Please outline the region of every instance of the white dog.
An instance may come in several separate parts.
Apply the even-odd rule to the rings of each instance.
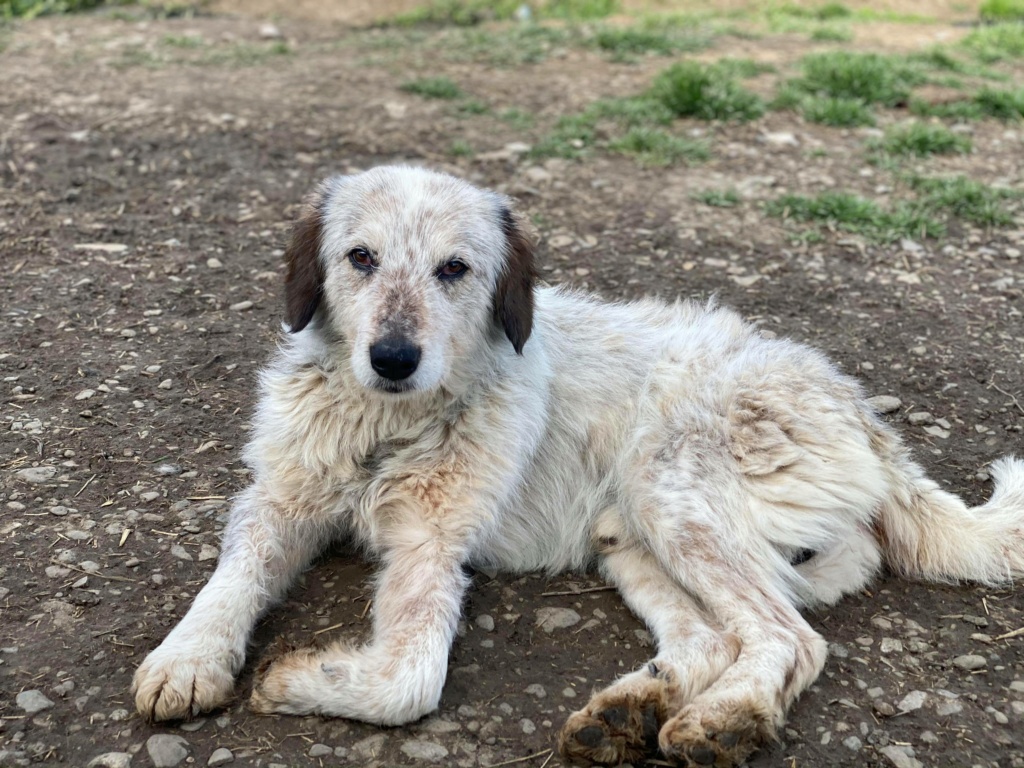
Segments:
[[[228,701],[255,621],[330,539],[348,536],[380,562],[370,642],[296,651],[277,657],[259,674],[250,706],[261,713],[316,713],[391,725],[411,722],[437,708],[467,581],[464,563],[512,571],[581,569],[594,562],[656,636],[659,655],[643,668],[623,677],[569,717],[559,739],[566,757],[613,765],[655,751],[684,764],[732,766],[776,734],[792,701],[822,672],[827,644],[798,613],[802,605],[829,603],[864,586],[886,560],[898,572],[930,579],[1003,583],[1024,573],[1024,461],[1007,457],[992,466],[996,488],[990,502],[972,510],[927,478],[892,431],[870,411],[858,386],[815,351],[788,341],[767,338],[732,312],[710,304],[606,303],[566,290],[534,286],[532,244],[505,198],[451,177],[419,169],[388,167],[325,182],[299,224],[286,256],[287,342],[266,371],[246,457],[254,482],[235,501],[218,568],[185,617],[135,673],[135,701],[140,712],[154,720],[186,718]]]

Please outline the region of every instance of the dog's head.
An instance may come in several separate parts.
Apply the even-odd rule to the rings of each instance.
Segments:
[[[504,198],[447,175],[406,167],[382,167],[357,175],[331,178],[322,185],[296,227],[286,254],[286,321],[293,334],[312,324],[324,327],[348,341],[354,374],[366,388],[394,393],[432,390],[442,385],[457,367],[499,340],[521,354],[531,332],[533,308],[533,245]]]

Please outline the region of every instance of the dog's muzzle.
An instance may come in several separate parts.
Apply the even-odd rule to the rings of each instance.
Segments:
[[[386,337],[373,344],[370,348],[370,362],[373,369],[380,376],[391,381],[401,381],[412,375],[418,367],[421,355],[421,349],[406,339],[399,337]]]

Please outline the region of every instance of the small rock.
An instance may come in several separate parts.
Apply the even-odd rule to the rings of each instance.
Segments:
[[[158,384],[158,388],[164,390],[168,390],[172,388],[173,383],[173,379],[165,379]]]
[[[922,768],[922,763],[913,757],[907,754],[904,747],[893,745],[880,748],[880,753],[884,755],[895,768]]]
[[[877,413],[887,414],[899,410],[902,404],[899,398],[892,396],[882,395],[869,398],[866,401]]]
[[[254,306],[254,302],[247,300],[230,305],[230,310],[235,311],[246,311],[250,309]]]
[[[551,248],[560,249],[572,244],[576,240],[571,236],[563,234],[553,236],[548,240],[548,244]]]
[[[788,146],[795,147],[799,146],[799,141],[793,133],[789,132],[764,132],[761,137],[764,142],[776,146]]]
[[[95,390],[91,389],[85,389],[75,394],[75,400],[79,401],[91,398],[95,395]]]
[[[172,768],[185,760],[189,753],[189,742],[181,736],[170,734],[157,734],[150,737],[146,743],[146,748],[155,768]]]
[[[223,267],[223,263],[215,257],[211,257],[206,261],[208,269],[220,269]]]
[[[843,745],[849,749],[853,751],[858,751],[862,748],[862,743],[861,739],[855,736],[851,736],[843,740]]]
[[[278,40],[283,38],[283,35],[280,29],[273,23],[266,22],[260,25],[258,31],[259,36],[261,39],[272,40]]]
[[[360,740],[351,746],[351,751],[353,758],[359,761],[365,762],[377,757],[380,753],[383,747],[386,737],[384,733],[378,733]]]
[[[1024,693],[1024,680],[1014,680],[1009,685],[1009,690],[1019,693]]]
[[[542,685],[535,683],[530,685],[525,689],[525,693],[539,699],[546,697],[546,691]]]
[[[176,544],[171,546],[170,551],[171,555],[179,559],[187,561],[192,561],[193,559],[190,553],[181,545]]]
[[[987,665],[987,660],[983,657],[978,655],[966,654],[955,658],[952,663],[957,667],[964,670],[971,671],[981,669]]]
[[[942,702],[936,706],[936,715],[940,717],[945,717],[955,715],[963,711],[963,705],[958,701],[952,700]]]
[[[333,748],[327,745],[320,743],[315,743],[310,748],[308,752],[309,757],[314,758],[329,756],[333,756]]]
[[[230,749],[221,747],[215,750],[211,755],[208,761],[207,765],[212,768],[230,763],[234,761],[234,756]]]
[[[1005,725],[1009,722],[1007,715],[1000,711],[996,711],[992,713],[994,719],[998,724]]]
[[[429,741],[411,740],[403,743],[400,749],[404,754],[411,758],[428,762],[438,762],[447,757],[449,753],[447,749],[439,744]]]
[[[15,473],[18,478],[24,481],[35,484],[50,481],[56,474],[58,468],[51,466],[41,466],[39,467],[32,467],[19,470]]]
[[[880,647],[880,651],[885,654],[894,653],[899,653],[903,652],[903,643],[898,639],[885,637],[881,640]]]
[[[219,550],[215,547],[207,544],[203,544],[198,555],[198,561],[202,562],[206,561],[217,560],[219,556]]]
[[[16,705],[29,715],[33,715],[50,708],[54,706],[54,702],[49,699],[38,690],[34,689],[23,691],[16,696]]]
[[[487,632],[492,632],[495,628],[494,618],[486,614],[482,614],[476,618],[475,623],[477,626]]]
[[[918,412],[911,412],[907,417],[909,423],[916,426],[921,425],[930,424],[934,421],[934,417],[929,412],[922,411]]]
[[[556,607],[545,607],[536,611],[536,625],[549,634],[555,630],[570,627],[578,623],[581,619],[580,615],[575,611],[571,609]]]
[[[872,702],[872,708],[880,717],[892,717],[895,713],[895,708],[889,703],[883,700],[879,699]]]
[[[937,425],[924,427],[925,432],[930,435],[942,439],[947,439],[950,435],[950,431]]]
[[[172,464],[161,464],[156,469],[156,473],[160,475],[178,475],[182,473],[182,469],[180,466]]]
[[[108,752],[100,755],[94,758],[87,764],[87,768],[130,768],[132,758],[131,754],[122,752]]]
[[[927,698],[927,694],[922,691],[911,691],[899,702],[897,706],[900,711],[905,713],[921,709]]]

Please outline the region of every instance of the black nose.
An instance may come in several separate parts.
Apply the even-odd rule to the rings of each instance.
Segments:
[[[373,370],[382,377],[392,381],[398,381],[408,378],[417,368],[421,353],[420,348],[403,338],[387,337],[373,344],[370,348],[370,360]]]

